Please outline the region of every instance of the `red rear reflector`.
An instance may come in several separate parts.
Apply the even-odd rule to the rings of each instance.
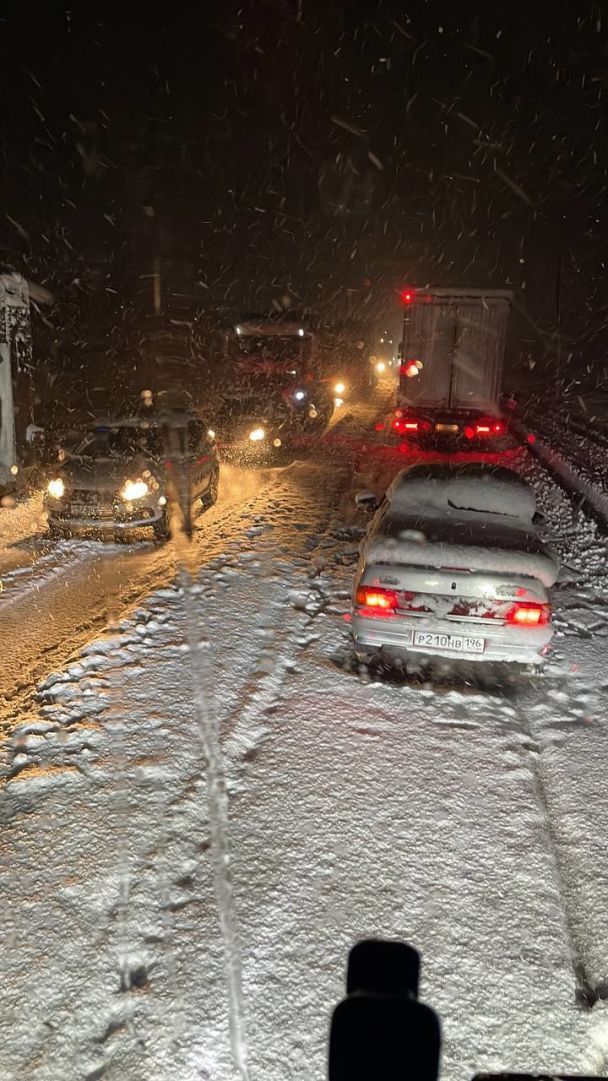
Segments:
[[[534,444],[536,440],[536,439],[535,435],[533,433],[529,433],[527,437],[527,440],[529,444]]]
[[[377,422],[375,425],[375,429],[376,431],[380,431],[384,430],[385,426],[384,422]]]
[[[356,605],[361,608],[365,608],[370,609],[377,613],[391,614],[398,606],[398,601],[397,594],[393,591],[384,589],[377,587],[367,587],[363,586],[358,588],[356,594]]]
[[[512,607],[507,616],[507,623],[523,626],[534,626],[547,624],[550,620],[551,607],[548,605],[519,602]]]

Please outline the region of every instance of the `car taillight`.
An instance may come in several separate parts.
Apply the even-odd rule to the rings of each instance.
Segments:
[[[537,604],[526,602],[517,602],[510,610],[507,615],[507,623],[522,626],[532,626],[545,625],[550,622],[551,612],[551,606],[548,604]]]
[[[398,605],[398,601],[397,594],[393,591],[377,587],[370,587],[362,586],[357,589],[356,594],[356,604],[358,608],[370,610],[370,614],[379,614],[388,615],[393,614]]]
[[[406,431],[418,431],[419,426],[417,421],[407,421],[403,424]]]

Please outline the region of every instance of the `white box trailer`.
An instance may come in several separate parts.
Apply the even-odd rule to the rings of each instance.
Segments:
[[[406,290],[402,296],[404,307],[403,339],[401,353],[399,404],[402,409],[440,416],[443,424],[477,416],[498,417],[503,365],[512,294],[509,290],[450,288],[431,288],[424,290]]]

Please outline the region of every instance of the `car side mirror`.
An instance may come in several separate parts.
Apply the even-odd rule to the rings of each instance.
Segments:
[[[368,513],[372,513],[379,507],[379,500],[375,493],[368,491],[361,491],[355,495],[355,503],[358,508],[362,509]]]

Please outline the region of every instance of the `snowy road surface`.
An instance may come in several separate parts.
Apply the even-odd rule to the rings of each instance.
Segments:
[[[567,568],[556,594],[557,648],[541,679],[446,675],[429,680],[377,678],[353,665],[345,616],[358,541],[348,493],[373,483],[391,464],[370,452],[361,454],[357,477],[353,453],[331,451],[273,475],[248,479],[248,494],[202,518],[196,540],[200,570],[192,596],[202,639],[193,655],[185,637],[184,593],[171,582],[171,549],[114,552],[102,567],[94,547],[39,579],[45,609],[17,581],[4,591],[3,658],[10,657],[12,731],[7,746],[1,859],[5,944],[1,957],[0,1074],[4,1079],[223,1080],[234,1076],[228,1044],[228,1008],[210,860],[205,775],[191,695],[191,667],[207,657],[215,675],[206,692],[220,725],[231,796],[231,858],[241,939],[251,1079],[323,1078],[329,1010],[341,995],[349,945],[366,934],[407,938],[423,951],[422,996],[440,1011],[444,1027],[443,1079],[463,1081],[477,1070],[541,1070],[608,1073],[608,1014],[604,1002],[582,1008],[606,994],[608,977],[608,848],[603,821],[606,780],[606,644],[608,636],[606,543],[523,451],[513,452],[511,461],[535,482],[549,531]],[[64,589],[80,608],[76,635],[54,657],[48,622]],[[87,592],[94,575],[102,573],[118,608],[134,596],[140,605],[112,632],[101,627],[105,580]],[[38,658],[21,679],[16,666],[20,648],[36,653]],[[36,698],[24,685],[41,677]],[[126,966],[132,987],[120,985]]]

